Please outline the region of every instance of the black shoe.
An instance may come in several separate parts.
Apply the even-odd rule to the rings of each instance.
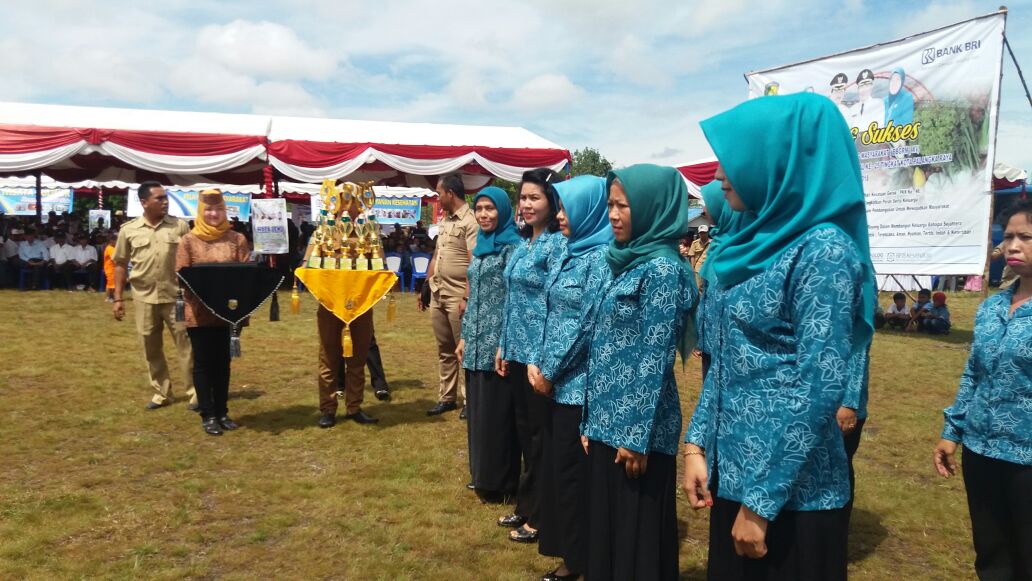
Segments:
[[[497,524],[502,527],[513,528],[520,527],[527,522],[526,518],[520,515],[514,513],[498,519]]]
[[[318,426],[321,428],[329,428],[335,426],[336,423],[335,414],[324,414],[318,421]]]
[[[438,402],[435,406],[426,412],[428,416],[434,416],[443,414],[443,413],[457,409],[457,404],[454,402],[445,402],[441,401],[443,402]]]
[[[380,401],[390,401],[391,397],[388,389],[385,385],[380,387],[377,387],[374,391],[375,397]]]
[[[164,407],[165,407],[169,404],[161,403],[156,403],[152,401],[152,402],[148,403],[145,407],[146,410],[155,410]]]
[[[466,420],[467,418],[466,406],[463,406],[463,407],[460,413],[459,418],[461,420]]]
[[[370,416],[360,410],[350,414],[343,416],[344,419],[354,421],[360,424],[376,424],[379,420]]]
[[[545,574],[541,579],[541,581],[575,581],[580,578],[580,574],[571,572],[566,575],[558,575],[557,573],[558,569],[557,569]]]
[[[538,539],[538,531],[531,531],[524,525],[512,531],[510,531],[509,540],[520,543],[535,543]]]
[[[210,435],[219,436],[223,434],[222,429],[217,419],[213,417],[202,419],[202,424],[204,431]]]
[[[197,403],[192,403],[188,404],[187,409],[189,411],[195,412],[199,411],[199,404]]]
[[[240,427],[237,423],[232,420],[227,416],[222,416],[218,418],[219,425],[225,430],[230,431],[238,429]]]

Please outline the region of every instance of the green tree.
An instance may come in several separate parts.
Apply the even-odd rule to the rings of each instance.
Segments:
[[[590,147],[586,147],[574,151],[572,155],[572,173],[574,176],[581,175],[587,175],[604,176],[613,169],[613,164],[607,159],[596,149]]]

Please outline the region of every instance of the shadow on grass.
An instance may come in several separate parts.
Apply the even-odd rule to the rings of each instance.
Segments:
[[[880,329],[876,333],[886,336],[895,336],[921,343],[938,343],[956,345],[969,345],[973,340],[973,331],[968,329],[960,329],[953,327],[948,335],[934,335],[918,332],[906,332],[895,330]]]
[[[707,572],[705,567],[700,567],[693,564],[691,567],[680,572],[679,579],[683,581],[702,581],[707,578],[706,574]]]
[[[888,537],[888,531],[882,524],[880,515],[866,510],[854,508],[850,523],[849,550],[848,559],[850,563],[861,561],[874,553],[879,545]]]
[[[243,390],[230,391],[228,397],[229,400],[255,400],[266,394],[265,391],[254,389],[241,389]]]
[[[433,407],[438,401],[424,398],[418,400],[401,403],[379,402],[374,399],[372,402],[366,401],[363,406],[363,410],[380,420],[378,427],[389,427],[408,424],[441,422],[447,420],[443,416],[427,416],[425,412]],[[458,411],[448,413],[457,416]]]
[[[316,423],[318,419],[317,407],[296,405],[288,407],[266,411],[259,413],[236,418],[237,422],[249,429],[277,434],[289,431],[304,429],[319,429]]]
[[[414,379],[401,379],[393,380],[388,377],[388,383],[391,391],[398,391],[410,389],[424,389],[425,387],[422,381]]]

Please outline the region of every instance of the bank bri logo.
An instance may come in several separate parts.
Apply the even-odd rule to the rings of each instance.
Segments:
[[[930,47],[925,49],[922,53],[921,59],[922,65],[928,65],[933,63],[938,59],[942,57],[956,55],[963,53],[977,50],[981,48],[981,39],[967,42],[960,43],[943,48]]]

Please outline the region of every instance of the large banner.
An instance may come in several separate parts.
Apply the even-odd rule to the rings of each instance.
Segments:
[[[25,188],[21,187],[0,189],[0,209],[5,214],[11,216],[36,216],[36,189],[32,187]],[[70,188],[43,188],[41,193],[42,203],[42,217],[45,222],[49,212],[53,211],[59,214],[72,211],[74,191]]]
[[[169,198],[169,215],[189,220],[196,218],[199,190],[181,190],[166,188],[166,192]],[[230,220],[236,218],[243,222],[250,220],[251,214],[251,195],[247,193],[233,193],[223,192],[227,208],[227,215]],[[143,214],[142,206],[135,192],[129,192],[127,204],[127,216],[136,217]]]
[[[273,198],[271,199],[256,199],[251,201],[251,213],[254,252],[261,254],[286,254],[289,250],[289,245],[287,229],[287,213],[286,200],[282,198]]]
[[[873,262],[879,274],[982,274],[987,256],[992,187],[1005,14],[993,14],[893,42],[789,66],[746,74],[751,97],[807,91],[830,96],[853,131],[864,181]]]

